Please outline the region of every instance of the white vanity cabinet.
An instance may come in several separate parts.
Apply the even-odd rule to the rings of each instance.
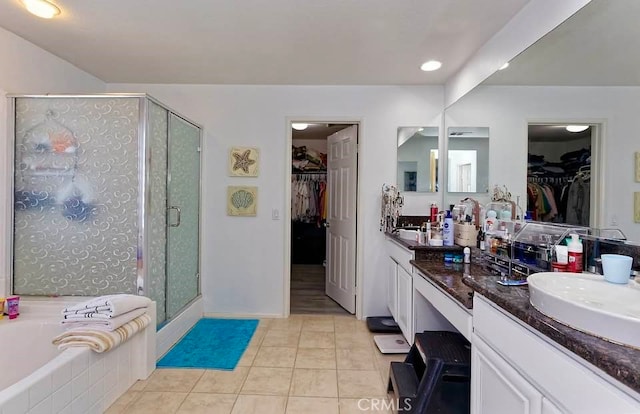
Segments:
[[[471,413],[511,414],[541,414],[542,394],[497,354],[491,350],[489,346],[480,339],[474,336],[472,348],[472,404]]]
[[[397,286],[398,280],[398,263],[391,257],[387,257],[387,306],[393,318],[397,321],[398,317],[398,305],[397,300],[398,290]]]
[[[562,414],[562,411],[548,399],[543,397],[542,402],[542,414]]]
[[[472,348],[472,371],[471,412],[475,414],[487,414],[538,413],[551,414],[564,413],[587,414],[616,413],[622,414],[640,413],[640,395],[629,389],[594,366],[588,363],[498,307],[477,292],[474,297]]]
[[[413,282],[412,275],[399,265],[398,270],[397,290],[398,298],[398,309],[397,322],[409,344],[413,343],[414,332],[413,328],[414,324],[413,301]]]
[[[388,237],[386,245],[389,257],[387,275],[387,304],[392,315],[399,326],[405,338],[409,344],[413,344],[414,331],[413,294],[413,280],[412,276],[413,268],[410,262],[415,256],[413,251],[397,243]]]

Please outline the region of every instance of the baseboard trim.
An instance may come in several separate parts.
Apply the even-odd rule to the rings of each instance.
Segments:
[[[273,318],[284,318],[284,315],[280,314],[256,313],[257,314],[235,313],[225,313],[205,312],[203,317],[218,318],[223,318],[228,319],[232,318],[247,319]]]
[[[171,347],[179,341],[195,324],[203,315],[203,301],[201,297],[194,301],[182,312],[164,326],[157,332],[156,353],[157,361],[172,348]]]

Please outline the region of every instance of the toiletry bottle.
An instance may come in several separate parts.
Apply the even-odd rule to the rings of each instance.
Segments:
[[[454,242],[454,236],[453,219],[451,215],[451,210],[446,210],[446,216],[444,220],[443,233],[443,242],[444,246],[453,246]]]
[[[437,203],[432,203],[430,209],[430,220],[433,224],[436,221],[438,212],[438,208],[436,204]]]
[[[492,232],[497,219],[497,215],[496,211],[490,209],[487,213],[487,218],[485,219],[484,228],[484,232]]]
[[[425,230],[426,236],[425,243],[428,247],[430,244],[430,242],[432,237],[431,222],[429,221],[428,220],[425,224]]]
[[[569,272],[580,273],[583,271],[583,247],[578,235],[579,234],[571,234],[571,239],[568,245],[568,265],[567,269]]]

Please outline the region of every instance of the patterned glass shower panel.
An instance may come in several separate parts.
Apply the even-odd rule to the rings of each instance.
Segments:
[[[13,290],[17,295],[95,295],[136,292],[138,231],[138,186],[139,98],[15,98],[15,138]]]
[[[149,165],[150,197],[147,232],[149,251],[146,260],[148,271],[145,281],[145,294],[156,302],[157,312],[157,323],[162,323],[166,318],[166,254],[167,232],[167,174],[168,110],[148,99],[149,106],[148,123],[148,137],[150,145],[150,160],[146,163]]]
[[[168,215],[167,276],[167,318],[173,317],[192,300],[199,294],[199,208],[200,176],[200,154],[198,150],[200,143],[200,129],[171,113],[169,125],[169,150]]]

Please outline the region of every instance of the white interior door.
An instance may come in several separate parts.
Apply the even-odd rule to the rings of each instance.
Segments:
[[[328,137],[328,169],[327,182],[329,198],[329,205],[327,217],[327,237],[326,294],[351,313],[355,313],[356,240],[357,133],[357,126],[353,125]]]

